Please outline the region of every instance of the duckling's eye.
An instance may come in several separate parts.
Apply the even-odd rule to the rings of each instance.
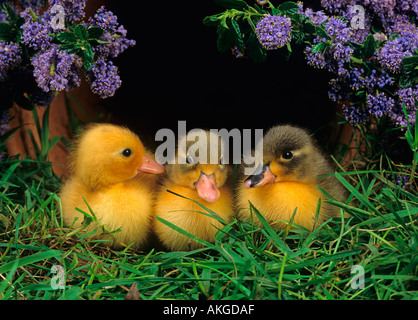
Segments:
[[[293,157],[293,153],[289,151],[285,151],[284,153],[283,151],[282,158],[285,160],[291,160]]]
[[[191,165],[195,164],[194,159],[189,155],[187,155],[186,159],[186,163]]]
[[[125,157],[130,157],[132,154],[132,150],[128,148],[127,148],[122,151],[122,155]]]

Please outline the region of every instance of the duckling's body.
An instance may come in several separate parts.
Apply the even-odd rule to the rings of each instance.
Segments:
[[[152,159],[150,152],[146,151],[138,137],[127,129],[108,124],[89,126],[80,137],[75,146],[72,157],[72,173],[67,182],[63,185],[60,195],[65,225],[81,227],[84,217],[75,207],[90,215],[90,207],[98,221],[106,230],[99,227],[93,236],[98,236],[103,239],[114,239],[113,246],[118,247],[135,242],[136,248],[144,245],[150,230],[156,179],[154,175],[147,175],[143,173],[161,173],[165,170]],[[93,222],[85,231],[89,233],[100,225]],[[120,228],[121,230],[111,235],[105,231],[113,231]]]
[[[229,169],[226,165],[220,164],[203,164],[197,162],[187,155],[184,155],[190,160],[185,164],[172,164],[166,166],[167,172],[167,178],[156,199],[155,215],[208,242],[214,242],[216,232],[224,225],[214,218],[204,209],[192,200],[196,201],[217,214],[227,222],[229,222],[234,213],[232,189],[229,183],[228,178]],[[157,236],[166,248],[173,250],[192,250],[201,247],[199,243],[182,234],[159,221],[154,220],[154,230]],[[168,190],[187,198],[180,197],[167,191]],[[210,157],[210,148],[208,148],[208,157]],[[209,133],[207,132],[208,142],[209,140]]]
[[[249,202],[266,217],[267,221],[274,227],[278,229],[283,229],[291,219],[296,209],[293,223],[311,230],[330,217],[340,217],[340,210],[336,207],[326,203],[326,198],[317,187],[321,187],[337,199],[343,202],[346,198],[346,191],[336,178],[331,176],[321,177],[334,171],[328,160],[319,149],[311,136],[304,130],[295,126],[285,125],[272,128],[265,136],[263,140],[263,168],[261,173],[244,178],[237,191],[237,203],[240,218],[261,224],[249,208]],[[316,217],[318,202],[321,201],[320,214]]]

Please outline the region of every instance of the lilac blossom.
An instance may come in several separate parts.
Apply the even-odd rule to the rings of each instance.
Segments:
[[[52,38],[49,34],[53,31],[50,25],[50,21],[44,16],[34,16],[30,10],[31,9],[27,9],[20,14],[25,19],[25,23],[21,26],[22,32],[22,43],[36,50],[39,50],[48,46],[52,40]]]
[[[292,30],[290,17],[282,16],[274,16],[268,15],[259,21],[256,27],[256,34],[260,42],[265,49],[270,50],[274,50],[282,47],[286,45],[291,39],[291,30]]]
[[[32,63],[34,67],[34,76],[40,88],[47,92],[51,90],[58,90],[56,91],[66,90],[78,86],[81,82],[76,69],[76,56],[60,50],[57,45],[52,45],[48,50],[42,51],[32,58]]]
[[[19,45],[14,43],[8,43],[0,42],[0,81],[4,81],[7,77],[10,70],[14,69],[16,66],[20,64],[22,60],[21,53],[21,49]]]
[[[369,109],[370,114],[375,117],[380,118],[387,115],[392,109],[394,105],[395,102],[393,98],[389,97],[385,94],[384,93],[380,93],[376,95],[369,94],[367,97],[367,105]]]
[[[399,73],[401,70],[403,65],[402,60],[406,57],[412,56],[413,52],[418,48],[418,34],[414,33],[404,33],[404,35],[398,38],[396,38],[390,41],[387,41],[377,54],[377,58],[380,63],[384,68],[393,73]]]
[[[65,12],[65,19],[70,22],[75,22],[83,18],[85,15],[86,0],[49,0],[50,6],[52,7],[55,5],[59,5],[63,7]]]
[[[110,97],[114,95],[116,90],[120,87],[121,83],[120,77],[118,73],[118,68],[113,65],[112,61],[108,61],[101,59],[97,60],[87,76],[92,91],[97,94],[102,98],[106,98]]]
[[[117,18],[111,11],[107,11],[103,5],[89,21],[92,26],[99,27],[104,30],[103,34],[100,40],[108,43],[98,45],[93,48],[99,59],[103,58],[104,59],[109,57],[114,58],[124,51],[128,48],[135,45],[137,41],[133,40],[127,39],[127,30],[123,26],[118,24]]]

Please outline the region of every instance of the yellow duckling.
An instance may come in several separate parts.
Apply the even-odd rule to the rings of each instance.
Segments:
[[[138,137],[128,129],[110,124],[95,124],[87,127],[74,143],[70,160],[71,175],[62,187],[60,196],[64,221],[67,226],[81,227],[85,215],[75,209],[77,208],[90,214],[89,206],[100,224],[111,231],[121,228],[120,232],[113,233],[114,237],[101,232],[103,228],[99,228],[95,235],[101,234],[101,238],[114,239],[113,246],[118,247],[135,242],[135,247],[140,247],[145,243],[151,227],[153,201],[156,179],[154,175],[146,175],[163,173],[166,169],[151,158],[152,154],[146,150]],[[97,223],[91,223],[86,231],[91,231],[97,227]]]
[[[321,187],[339,201],[344,201],[348,198],[346,190],[334,176],[321,177],[331,173],[335,170],[319,148],[311,135],[299,127],[288,125],[280,125],[270,129],[263,138],[263,163],[261,173],[252,175],[244,179],[237,189],[237,197],[238,215],[242,218],[259,224],[257,217],[251,214],[249,207],[249,200],[256,209],[264,215],[269,223],[276,229],[282,229],[286,227],[287,223],[278,220],[290,221],[295,209],[297,209],[293,222],[310,230],[317,226],[330,217],[340,217],[340,209],[324,202],[326,199],[317,187]],[[320,213],[317,222],[315,218],[319,199],[321,199]]]
[[[186,141],[184,150],[177,149],[176,157],[186,159],[185,164],[170,164],[166,165],[167,178],[156,199],[155,215],[208,242],[214,242],[216,232],[224,226],[216,219],[198,212],[207,212],[197,204],[192,201],[167,192],[168,190],[198,202],[218,215],[228,222],[234,214],[232,189],[228,181],[230,167],[222,163],[221,144],[221,137],[211,132],[202,130],[205,134],[206,141],[199,140],[192,145],[198,149],[194,155],[184,152],[190,149],[192,142]],[[201,247],[199,243],[183,235],[161,222],[154,220],[154,230],[158,238],[167,249],[180,251],[191,250]],[[212,152],[217,152],[216,164],[202,163],[211,161],[198,161],[200,148],[207,150],[207,158],[209,159]],[[209,141],[215,141],[219,142],[216,151]],[[183,145],[185,137],[179,140],[179,146]]]

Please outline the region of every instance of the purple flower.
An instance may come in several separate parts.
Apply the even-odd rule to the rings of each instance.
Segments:
[[[353,125],[358,125],[366,123],[369,119],[370,115],[369,111],[360,106],[356,105],[350,105],[344,105],[343,108],[344,115],[347,121]]]
[[[39,106],[47,106],[51,104],[55,96],[53,91],[46,92],[44,91],[39,87],[37,87],[31,92],[30,97],[33,104]]]
[[[341,43],[337,43],[336,45],[332,46],[333,58],[336,63],[336,66],[335,66],[337,74],[343,74],[347,73],[347,69],[344,68],[344,64],[348,62],[350,60],[351,56],[354,51],[351,47],[342,45]]]
[[[316,12],[309,8],[307,8],[304,13],[302,10],[302,14],[306,15],[312,22],[314,25],[319,26],[329,18],[323,11],[318,11]]]
[[[363,5],[368,5],[379,18],[385,18],[394,16],[394,12],[396,4],[396,1],[392,0],[363,0]]]
[[[410,177],[410,176],[403,175],[399,174],[396,174],[395,177],[395,181],[394,181],[398,187],[401,187],[402,189],[406,189],[406,185],[409,183]]]
[[[48,47],[52,39],[49,34],[53,31],[50,25],[50,20],[45,17],[47,16],[41,16],[39,17],[33,16],[29,9],[27,9],[20,14],[25,19],[25,23],[21,26],[22,32],[22,43],[36,50]]]
[[[100,7],[102,8],[99,8],[92,18],[89,19],[89,23],[93,26],[101,27],[101,28],[110,32],[116,32],[116,30],[119,25],[117,20],[117,16],[115,15],[110,11],[106,10],[104,6]]]
[[[116,32],[112,34],[105,30],[100,40],[109,42],[105,44],[101,44],[97,46],[93,47],[93,51],[96,53],[99,58],[105,58],[110,57],[115,58],[121,53],[127,49],[127,48],[136,44],[136,40],[130,40],[126,38],[127,31],[122,25],[117,28]]]
[[[260,42],[265,49],[270,50],[274,50],[282,47],[286,45],[291,39],[291,33],[292,29],[291,24],[291,20],[285,16],[274,16],[268,15],[259,21],[256,27],[256,34]]]
[[[23,9],[30,8],[34,11],[36,11],[40,10],[43,6],[43,0],[21,0],[20,3]]]
[[[386,86],[394,85],[393,84],[394,82],[391,76],[384,70],[379,70],[379,72],[374,69],[369,73],[371,74],[364,78],[364,86],[368,88],[369,92],[372,92],[375,87],[376,89],[376,87],[380,89]]]
[[[412,56],[413,52],[417,49],[418,45],[418,34],[412,33],[405,33],[404,35],[391,41],[387,41],[381,50],[377,54],[377,58],[381,65],[388,70],[393,73],[399,73],[403,67],[402,60],[406,57]]]
[[[58,90],[56,91],[67,90],[79,86],[81,81],[78,75],[77,65],[76,61],[77,57],[74,55],[58,49],[57,45],[52,45],[48,50],[42,51],[32,58],[32,64],[34,68],[34,76],[40,88],[47,92],[51,90]]]
[[[107,98],[113,96],[118,88],[121,86],[121,80],[118,71],[117,67],[113,65],[112,61],[106,61],[102,59],[98,59],[95,63],[87,76],[92,91],[97,94],[102,98]]]
[[[418,33],[417,27],[411,21],[410,23],[410,19],[407,15],[403,14],[399,14],[390,19],[388,19],[385,27],[387,31],[388,34],[390,35],[394,33],[398,33],[402,36],[406,33]]]
[[[324,55],[320,52],[318,52],[312,53],[312,47],[308,46],[307,46],[304,51],[305,56],[307,60],[308,65],[312,66],[312,67],[320,69],[324,69],[327,65],[326,59]]]
[[[347,5],[352,1],[350,0],[321,0],[321,6],[327,10],[332,13],[342,13]]]
[[[8,129],[9,131],[10,121],[10,116],[8,112],[3,110],[0,115],[0,136],[2,136],[7,133]]]
[[[4,81],[7,77],[10,70],[11,70],[21,63],[22,59],[21,54],[21,49],[19,44],[13,43],[8,44],[0,41],[0,81]]]
[[[404,104],[404,105],[407,110],[416,110],[417,106],[416,107],[415,99],[417,99],[418,101],[418,85],[413,88],[411,87],[407,88],[398,90],[396,93],[398,96],[400,104]]]
[[[344,90],[347,85],[346,78],[341,77],[337,77],[339,78],[331,79],[329,83],[329,88],[328,95],[331,100],[335,102],[339,102],[340,103],[351,99],[352,95],[346,90]]]
[[[102,6],[96,13],[89,21],[92,26],[100,27],[105,31],[99,40],[109,42],[106,44],[101,44],[92,48],[99,59],[110,57],[114,58],[127,49],[127,48],[136,44],[136,41],[127,39],[127,30],[121,25],[117,21],[117,17],[110,11],[108,11]]]
[[[64,8],[65,14],[65,20],[71,22],[75,22],[83,18],[85,15],[86,0],[49,0],[50,6],[52,7],[55,5],[60,5]]]
[[[333,42],[345,43],[348,39],[350,34],[352,31],[351,30],[344,21],[339,18],[335,17],[332,17],[325,25],[325,27],[327,34],[331,37]]]
[[[378,118],[380,118],[388,114],[392,109],[395,103],[394,99],[390,97],[387,97],[384,93],[380,93],[375,96],[370,94],[367,97],[367,103],[369,110],[370,114],[375,116]]]
[[[402,107],[402,103],[398,102],[396,102],[394,108],[390,111],[388,115],[392,122],[394,126],[399,127],[407,127],[408,125],[408,121],[410,125],[414,125],[415,124],[416,114],[416,108],[412,110],[407,110],[408,120],[406,118],[405,115],[404,111]]]

